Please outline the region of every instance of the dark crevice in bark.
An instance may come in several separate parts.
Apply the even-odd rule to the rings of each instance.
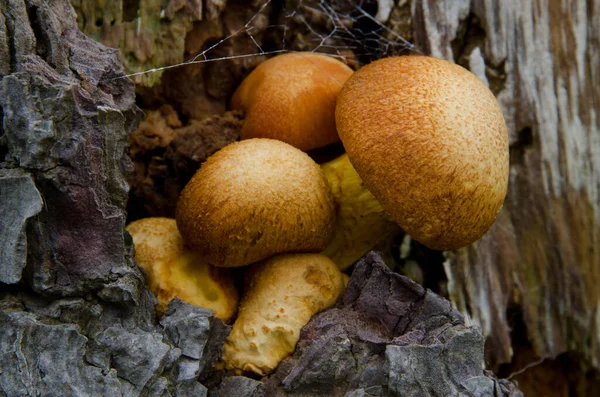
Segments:
[[[505,59],[500,65],[496,67],[492,66],[486,62],[486,68],[485,72],[489,83],[489,87],[492,92],[497,96],[505,87],[506,80],[505,65]]]
[[[487,35],[482,26],[480,19],[471,12],[468,17],[461,21],[457,30],[456,37],[451,43],[454,59],[456,63],[468,69],[469,67],[469,58],[472,53],[478,46],[483,54]],[[496,95],[504,89],[506,80],[505,65],[505,59],[498,65],[493,65],[485,58],[485,74],[488,81],[490,90]]]
[[[140,0],[123,0],[123,22],[129,22],[133,21],[137,18],[138,14]]]
[[[524,321],[524,314],[521,307],[517,305],[511,305],[506,312],[506,319],[511,328],[511,334],[512,348],[515,353],[510,363],[500,365],[497,373],[499,377],[511,379],[518,381],[525,396],[533,395],[556,396],[585,396],[594,395],[600,387],[600,371],[585,367],[586,360],[574,352],[566,352],[555,357],[541,358],[536,355],[532,345],[527,336],[527,327]]]
[[[353,30],[356,31],[359,37],[367,37],[370,32],[376,31],[381,28],[377,23],[370,19],[363,16],[362,18],[356,19],[353,26]],[[383,48],[381,47],[374,58],[372,54],[358,55],[357,58],[361,65],[367,64],[374,60],[385,56]],[[361,4],[361,8],[368,14],[374,17],[377,13],[378,5],[376,2],[370,1],[366,1]]]
[[[517,137],[517,141],[513,143],[510,147],[510,161],[513,166],[523,166],[525,163],[525,158],[527,151],[533,149],[534,137],[533,131],[531,127],[525,127],[519,131]]]
[[[18,64],[17,57],[17,45],[15,37],[15,30],[14,22],[9,24],[7,20],[6,27],[6,31],[8,44],[9,60],[10,68],[7,74],[12,73],[16,70],[17,62]],[[11,17],[9,14],[5,14],[7,19]]]
[[[410,242],[410,253],[406,258],[402,259],[398,258],[400,267],[398,272],[413,279],[421,276],[421,280],[414,280],[422,285],[424,288],[429,289],[439,295],[446,297],[448,296],[447,285],[447,279],[443,264],[445,260],[442,252],[433,250],[414,240]],[[415,269],[409,269],[409,266],[414,266],[418,265],[420,269],[420,274],[416,277],[411,274]]]
[[[481,25],[479,18],[472,13],[470,13],[467,18],[461,21],[457,30],[455,39],[451,43],[454,59],[454,61],[464,67],[468,68],[468,61],[470,53],[477,47],[482,48],[486,37],[486,34]]]
[[[280,25],[280,20],[281,16],[286,14],[284,1],[274,1],[271,6],[271,10],[268,14],[269,21],[269,25],[275,28],[267,29],[263,34],[261,47],[265,52],[276,51],[282,49],[281,43],[284,43],[285,29],[285,25]]]
[[[4,116],[3,108],[4,107],[0,106],[0,166],[5,160],[6,156],[8,152],[8,148],[4,136],[4,128],[3,124]]]
[[[393,32],[401,36],[409,42],[414,43],[414,30],[411,9],[411,2],[406,2],[399,5],[397,1],[396,4],[392,10],[387,24],[388,28]],[[392,40],[396,39],[388,32],[384,32],[389,35],[388,39]],[[389,54],[392,55],[399,55],[409,51],[402,51],[398,54]]]
[[[48,39],[40,23],[38,15],[38,6],[32,6],[27,8],[27,12],[29,19],[31,28],[34,34],[36,46],[36,54],[49,64],[51,67],[55,68],[55,66],[52,62],[50,54],[51,47]]]
[[[531,350],[532,348],[531,344],[527,338],[527,328],[524,321],[522,308],[518,305],[512,305],[506,309],[506,318],[511,330],[511,339],[513,351],[517,352],[523,349]],[[511,375],[515,370],[513,363],[514,363],[514,358],[512,363],[504,364],[500,365],[496,372],[501,378],[505,378]]]

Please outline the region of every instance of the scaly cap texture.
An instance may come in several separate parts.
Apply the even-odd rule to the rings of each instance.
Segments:
[[[321,168],[305,153],[285,143],[269,139],[251,139],[228,145],[206,161],[184,189],[178,201],[176,215],[178,227],[186,243],[214,265],[231,267],[242,266],[285,252],[317,252],[322,250],[330,239],[335,219],[334,202]]]
[[[475,75],[463,68],[447,61],[421,56],[389,57],[372,63],[355,72],[345,85],[338,98],[336,117],[338,131],[353,165],[369,189],[402,228],[416,240],[434,249],[445,250],[466,246],[481,237],[492,224],[504,201],[508,182],[509,158],[507,129],[499,106],[492,93]]]

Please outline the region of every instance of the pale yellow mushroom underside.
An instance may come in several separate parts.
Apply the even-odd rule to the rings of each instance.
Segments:
[[[225,321],[231,320],[236,311],[238,300],[238,294],[230,274],[226,269],[215,268],[209,265],[197,254],[185,248],[182,237],[179,233],[174,219],[154,217],[141,219],[128,225],[127,229],[132,236],[136,250],[136,261],[147,272],[149,288],[156,295],[158,302],[157,310],[161,315],[165,311],[168,304],[173,298],[178,297],[185,302],[213,310],[216,316]]]

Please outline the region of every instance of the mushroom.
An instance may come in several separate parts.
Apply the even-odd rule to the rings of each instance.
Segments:
[[[216,316],[226,322],[230,320],[236,312],[239,297],[228,269],[221,269],[210,266],[197,255],[184,247],[183,240],[177,229],[175,219],[154,217],[141,219],[130,223],[126,228],[133,238],[136,254],[136,261],[146,272],[150,289],[156,296],[158,301],[157,310],[158,314],[164,314],[168,304],[175,296],[188,303],[213,310]]]
[[[342,274],[334,263],[324,255],[316,254],[293,254],[276,256],[262,263],[251,265],[246,275],[246,290],[240,304],[239,313],[232,330],[225,343],[222,360],[225,368],[239,373],[252,372],[262,376],[266,375],[275,369],[281,360],[293,353],[302,328],[314,314],[332,306],[337,300],[345,288]]]
[[[230,103],[231,109],[243,109],[246,114],[241,134],[241,139],[256,138],[268,138],[281,140],[304,151],[321,147],[339,141],[335,123],[335,104],[336,98],[344,83],[354,71],[343,63],[329,56],[310,52],[296,52],[276,56],[259,65],[242,83],[235,92]]]
[[[433,249],[444,250],[460,248],[477,240],[490,228],[502,205],[507,192],[509,161],[507,129],[499,106],[494,96],[484,83],[469,71],[451,62],[424,56],[403,56],[382,59],[365,66],[353,74],[344,86],[337,99],[336,125],[350,161],[368,188],[394,220],[414,239]]]
[[[177,225],[186,243],[212,265],[232,267],[243,266],[284,252],[318,252],[324,249],[332,234],[335,214],[333,200],[327,183],[319,166],[305,153],[283,142],[270,139],[251,139],[231,144],[220,150],[206,161],[182,191],[176,210]]]

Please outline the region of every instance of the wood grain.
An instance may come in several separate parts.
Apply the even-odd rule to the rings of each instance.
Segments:
[[[488,83],[500,102],[509,130],[511,146],[511,167],[509,191],[504,207],[491,231],[476,244],[451,255],[446,267],[451,298],[458,308],[480,326],[487,337],[487,362],[493,365],[509,362],[512,357],[511,331],[518,315],[525,324],[528,338],[537,357],[554,357],[566,351],[577,351],[594,367],[600,367],[600,198],[600,122],[598,118],[600,82],[600,1],[537,0],[523,1],[464,0],[460,1],[414,1],[411,7],[417,47],[435,56],[454,60],[468,67]]]

